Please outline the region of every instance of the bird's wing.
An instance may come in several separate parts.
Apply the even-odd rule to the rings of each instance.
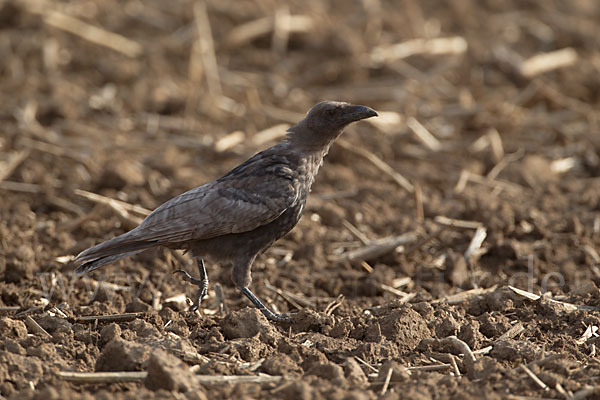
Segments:
[[[219,180],[193,189],[166,202],[147,217],[138,228],[135,236],[141,240],[154,241],[160,243],[173,243],[214,238],[222,235],[250,231],[268,223],[280,216],[284,211],[298,201],[298,185],[293,171],[287,164],[274,160],[252,163],[250,159]]]

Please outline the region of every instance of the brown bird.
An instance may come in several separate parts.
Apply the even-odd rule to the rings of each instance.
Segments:
[[[208,279],[203,259],[207,257],[213,260],[232,264],[232,280],[239,290],[271,321],[291,321],[290,315],[275,313],[266,307],[249,288],[251,281],[251,266],[255,258],[292,229],[300,219],[307,197],[319,168],[332,143],[349,123],[379,115],[374,110],[365,106],[325,100],[311,108],[304,119],[289,129],[284,141],[255,155],[217,180],[186,192],[164,203],[155,210],[137,227],[126,233],[81,252],[75,259],[77,274],[82,274],[155,246],[162,246],[190,251],[197,263],[200,277],[196,279],[183,270],[179,270],[187,281],[199,286],[198,296],[190,310],[197,309],[208,288]]]

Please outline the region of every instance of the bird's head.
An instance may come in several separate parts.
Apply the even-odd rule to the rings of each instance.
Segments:
[[[355,105],[343,102],[329,101],[323,101],[312,107],[308,112],[304,120],[305,124],[312,129],[322,132],[325,134],[339,131],[349,124],[353,122],[379,115],[374,110],[366,106],[360,105]]]
[[[317,104],[310,109],[303,120],[293,127],[290,130],[294,138],[300,140],[306,144],[312,144],[316,147],[327,145],[341,134],[342,130],[348,125],[353,122],[372,117],[378,116],[377,112],[366,106],[334,101],[324,101]]]

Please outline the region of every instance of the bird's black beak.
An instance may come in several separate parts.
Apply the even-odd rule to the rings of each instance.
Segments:
[[[351,105],[346,108],[347,111],[348,119],[353,122],[372,117],[378,116],[377,112],[369,107],[362,105]]]

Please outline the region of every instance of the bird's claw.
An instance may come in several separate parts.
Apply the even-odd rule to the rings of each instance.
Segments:
[[[264,310],[260,310],[267,318],[268,319],[275,322],[286,323],[293,323],[294,321],[294,316],[298,313],[276,313],[271,311],[267,309],[262,309]],[[267,313],[264,311],[265,310],[270,311]]]
[[[183,274],[183,279],[199,287],[199,290],[195,300],[189,308],[188,311],[191,314],[195,313],[200,307],[201,302],[203,298],[207,295],[208,291],[208,284],[209,284],[203,260],[199,260],[198,263],[199,270],[201,275],[200,279],[195,278],[186,271],[182,269],[177,269],[172,273],[179,273]]]
[[[186,271],[182,269],[178,269],[173,272],[175,275],[175,273],[179,273],[183,274],[183,278],[184,280],[193,284],[197,286],[201,286],[203,285],[203,281],[204,280],[195,278]]]
[[[188,309],[188,313],[190,314],[194,314],[199,308],[199,304],[193,303]]]

